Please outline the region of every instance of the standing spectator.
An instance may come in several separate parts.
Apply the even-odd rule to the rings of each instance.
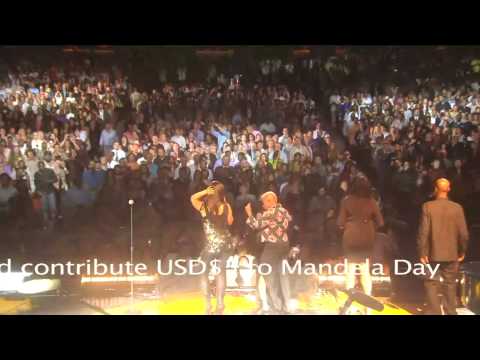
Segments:
[[[218,167],[214,170],[214,179],[219,181],[224,184],[225,190],[227,195],[233,193],[234,175],[235,175],[234,170],[230,165],[230,156],[227,154],[222,157],[222,165]]]
[[[269,134],[275,134],[276,130],[276,127],[271,118],[262,123],[259,129],[262,133]]]
[[[12,213],[14,204],[13,203],[14,199],[18,192],[12,184],[10,177],[5,173],[0,174],[0,218],[2,221],[8,218]]]
[[[115,141],[113,144],[113,150],[112,148],[113,157],[113,161],[114,161],[118,163],[119,161],[127,157],[125,152],[118,141]]]
[[[180,147],[182,149],[186,149],[187,146],[186,141],[183,135],[183,130],[179,127],[175,129],[175,134],[176,135],[172,136],[171,141],[177,143]]]
[[[314,252],[318,251],[321,243],[325,242],[327,215],[336,209],[336,205],[334,200],[331,196],[327,194],[325,187],[320,187],[317,195],[311,198],[308,209],[308,221],[307,226],[308,230],[315,234],[314,242],[312,248]]]
[[[82,177],[82,182],[84,187],[95,197],[101,189],[104,183],[105,179],[105,171],[101,169],[101,164],[94,161],[90,161],[88,168],[84,170]],[[136,168],[139,168],[138,164]]]
[[[55,189],[54,184],[58,183],[58,179],[55,173],[52,169],[46,168],[44,160],[38,163],[39,170],[36,172],[34,177],[35,181],[35,187],[37,192],[41,196],[43,217],[43,223],[45,228],[49,226],[50,222],[54,220],[56,216],[56,209]]]
[[[111,152],[113,148],[114,143],[118,142],[118,137],[116,132],[113,128],[112,123],[108,122],[107,122],[104,129],[102,131],[100,137],[99,146],[100,146],[102,150],[102,154],[105,155]]]
[[[217,150],[220,154],[222,149],[224,144],[230,137],[230,133],[226,128],[224,124],[222,124],[214,123],[212,129],[210,133],[217,138]]]

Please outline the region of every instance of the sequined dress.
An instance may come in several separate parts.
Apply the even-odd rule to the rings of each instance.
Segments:
[[[206,216],[202,220],[206,240],[204,250],[208,254],[218,254],[226,250],[230,249],[231,245],[231,235],[228,229],[227,214],[226,210],[220,215],[216,215],[207,212]]]

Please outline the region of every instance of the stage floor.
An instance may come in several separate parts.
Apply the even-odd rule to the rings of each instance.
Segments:
[[[86,298],[75,296],[55,296],[9,297],[0,298],[0,314],[9,315],[21,314],[76,315],[127,315],[131,314],[140,315],[205,315],[205,303],[201,292],[184,292],[161,297],[157,296],[136,296],[133,300],[129,297],[97,297],[93,296]],[[347,298],[345,293],[337,292],[337,299],[333,295],[324,293],[307,296],[302,294],[293,301],[295,309],[294,315],[336,315]],[[237,293],[232,292],[225,295],[225,308],[224,315],[256,315],[258,309],[257,300],[255,294]],[[368,315],[407,315],[411,313],[391,303],[386,299],[376,298],[383,303],[385,307],[383,311],[379,312],[373,310],[369,311]],[[348,314],[365,314],[365,308],[354,302]],[[213,309],[215,309],[215,301],[212,301]]]
[[[100,307],[107,313],[113,315],[133,314],[152,315],[205,315],[205,302],[201,292],[187,292],[169,295],[161,298],[149,298],[141,299],[137,297],[132,301],[128,296],[114,300],[112,298],[108,304],[105,299],[100,300],[91,298],[84,301],[92,306]],[[306,295],[300,294],[293,302],[294,311],[293,315],[337,315],[347,299],[347,295],[339,291],[336,298],[333,294],[324,292],[312,295]],[[249,294],[232,292],[225,295],[225,308],[224,315],[256,315],[259,307],[255,294]],[[368,310],[368,315],[410,315],[410,312],[391,303],[385,298],[376,298],[385,305],[383,311]],[[362,315],[367,313],[365,307],[354,302],[348,314],[355,315]],[[216,301],[211,301],[214,310]]]
[[[76,296],[57,296],[11,297],[0,297],[0,315],[136,315],[205,315],[205,304],[202,294],[198,292],[184,292],[161,297],[156,296],[144,297],[137,295],[132,302],[131,297],[94,297],[84,298]],[[337,298],[330,294],[324,292],[316,295],[299,295],[295,301],[296,309],[294,315],[337,315],[340,308],[344,303],[347,297],[345,293],[337,292]],[[353,303],[348,315],[420,315],[421,311],[416,304],[394,304],[387,298],[375,298],[384,304],[384,310],[379,312],[371,310],[366,313],[365,308],[359,304]],[[225,297],[225,308],[224,315],[257,315],[257,302],[254,294],[228,293]],[[476,315],[469,310],[465,308],[457,308],[458,315]],[[216,302],[212,301],[213,310]]]

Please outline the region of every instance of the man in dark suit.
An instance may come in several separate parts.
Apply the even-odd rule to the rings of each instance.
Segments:
[[[450,190],[450,182],[444,178],[440,178],[435,183],[435,200],[427,202],[423,205],[419,231],[417,239],[420,260],[423,264],[440,265],[438,273],[443,280],[443,284],[436,278],[427,277],[425,285],[428,303],[427,314],[442,314],[438,293],[443,293],[446,304],[446,314],[456,315],[456,281],[459,262],[463,261],[466,252],[469,235],[463,209],[460,205],[448,199],[448,194]],[[444,284],[444,289],[439,288]]]

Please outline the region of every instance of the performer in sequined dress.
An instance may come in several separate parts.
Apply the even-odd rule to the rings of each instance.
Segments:
[[[211,315],[211,297],[208,278],[210,270],[214,266],[216,286],[216,296],[217,302],[215,314],[222,314],[224,310],[224,296],[226,284],[226,262],[232,248],[232,238],[228,227],[233,223],[233,214],[230,204],[226,201],[224,188],[223,184],[217,181],[213,181],[210,187],[191,196],[191,200],[193,207],[201,214],[206,243],[201,253],[201,260],[205,262],[207,266],[206,272],[202,275],[202,290],[206,299],[206,313]]]

